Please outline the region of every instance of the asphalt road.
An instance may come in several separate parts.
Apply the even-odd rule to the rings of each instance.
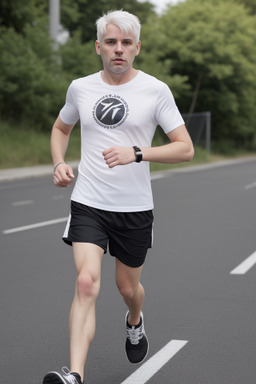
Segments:
[[[154,175],[152,182],[155,204],[154,249],[149,252],[142,279],[146,292],[144,311],[146,329],[150,342],[149,365],[134,366],[128,363],[124,355],[124,318],[126,309],[116,289],[114,279],[114,260],[106,254],[103,261],[102,286],[97,305],[97,332],[90,351],[86,369],[86,384],[142,384],[146,382],[152,384],[256,384],[256,352],[256,264],[256,158],[219,166],[194,168]],[[1,299],[0,320],[0,382],[4,384],[40,384],[46,372],[68,364],[68,316],[73,294],[75,278],[71,249],[60,240],[69,210],[69,198],[71,190],[56,189],[52,184],[50,176],[0,182],[1,199],[0,234],[1,255],[0,260],[0,295]],[[243,271],[240,267],[244,261],[251,261]],[[174,346],[172,353],[163,347]],[[176,349],[175,339],[181,347]]]

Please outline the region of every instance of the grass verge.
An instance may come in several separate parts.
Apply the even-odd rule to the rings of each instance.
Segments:
[[[52,163],[50,152],[50,132],[45,132],[27,129],[27,127],[18,126],[14,127],[7,123],[0,122],[0,169],[4,169],[29,166],[48,164]],[[196,148],[194,159],[189,163],[169,164],[151,163],[151,171],[157,171],[164,170],[191,165],[208,163],[216,161],[244,156],[253,155],[255,154],[243,152],[232,153],[232,155],[227,154],[223,155],[214,153],[209,154],[207,151],[201,148]],[[80,156],[80,130],[78,126],[74,128],[71,136],[66,158],[67,161],[78,160]],[[161,145],[165,143],[162,135],[156,135],[153,142],[153,145]]]

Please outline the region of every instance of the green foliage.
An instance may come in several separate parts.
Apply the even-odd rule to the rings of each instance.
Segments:
[[[75,33],[69,40],[66,44],[60,47],[59,52],[61,59],[62,65],[62,69],[65,74],[65,78],[69,79],[70,81],[76,78],[85,76],[97,71],[99,71],[102,67],[101,59],[95,52],[95,46],[93,40],[83,44],[81,42],[80,33]]]
[[[183,95],[188,93],[190,89],[190,86],[188,82],[188,76],[178,73],[174,73],[170,70],[172,65],[172,59],[166,55],[166,49],[164,49],[165,42],[165,31],[162,31],[161,24],[161,19],[156,16],[151,16],[147,23],[142,27],[141,36],[142,45],[140,54],[136,59],[135,63],[139,69],[156,77],[167,84],[171,89],[175,98],[179,99]]]
[[[49,149],[50,133],[47,134],[40,131],[36,131],[35,129],[29,129],[29,127],[21,125],[19,121],[14,125],[0,121],[0,133],[1,137],[0,144],[0,169],[14,168],[22,166],[28,166],[40,164],[50,164],[51,162],[50,150]]]
[[[0,0],[0,120],[23,121],[23,126],[34,127],[49,131],[55,118],[64,102],[66,90],[71,80],[98,71],[102,66],[100,58],[95,53],[94,43],[96,36],[95,20],[104,12],[114,9],[123,9],[136,14],[142,22],[142,46],[140,55],[136,58],[135,66],[167,83],[170,87],[182,112],[195,111],[212,111],[212,135],[215,142],[235,143],[235,147],[256,148],[256,131],[255,127],[256,113],[256,0],[187,0],[174,6],[170,5],[165,14],[159,18],[153,11],[153,5],[148,1],[144,3],[134,0],[127,2],[120,0],[78,0],[74,2],[67,0],[61,0],[61,24],[70,31],[71,36],[67,43],[54,52],[49,36],[48,1],[42,0]]]
[[[64,99],[64,95],[67,84],[58,81],[58,65],[54,57],[52,52],[49,38],[44,31],[35,27],[27,26],[24,30],[25,37],[11,29],[1,28],[0,51],[1,56],[0,65],[0,115],[2,119],[13,120],[18,119],[25,122],[30,125],[34,125],[50,128],[52,124],[53,114],[56,115]]]
[[[52,49],[52,43],[49,37],[48,3],[43,0],[12,0],[14,1],[0,0],[0,119],[14,122],[18,119],[29,127],[35,126],[44,130],[50,130],[54,120],[63,104],[65,99],[65,94],[70,81],[77,77],[81,77],[97,71],[102,67],[101,61],[95,52],[94,42],[96,37],[95,20],[105,11],[112,9],[123,8],[133,12],[137,11],[145,21],[147,14],[152,13],[152,5],[148,3],[140,3],[135,0],[130,1],[124,8],[121,0],[106,1],[102,0],[97,2],[86,0],[79,0],[71,3],[67,0],[61,0],[62,24],[70,29],[71,35],[70,40],[55,53]]]
[[[43,0],[0,0],[0,25],[5,27],[14,29],[18,33],[23,33],[25,28],[28,24],[32,25],[39,21],[38,20],[46,17],[46,2]]]
[[[159,25],[161,40],[159,49],[161,53],[160,61],[170,60],[170,73],[175,73],[187,77],[187,81],[190,87],[190,92],[184,93],[179,97],[178,101],[182,111],[187,113],[190,108],[193,99],[196,111],[212,111],[213,139],[229,139],[236,142],[240,145],[244,145],[255,138],[256,69],[256,19],[248,13],[245,7],[231,0],[187,0],[187,1],[169,9],[167,13],[161,18]]]
[[[149,1],[141,3],[136,0],[130,0],[126,2],[122,0],[78,0],[75,2],[71,2],[68,0],[62,0],[62,4],[61,19],[62,23],[72,34],[77,31],[81,31],[81,38],[82,42],[94,41],[96,36],[96,29],[95,22],[102,14],[112,10],[121,9],[136,14],[143,24],[148,18],[153,12],[153,6]]]
[[[33,127],[32,129],[23,124],[18,121],[15,125],[5,122],[0,121],[0,169],[14,168],[24,166],[33,166],[39,164],[50,164],[52,161],[50,151],[50,132],[44,132]],[[79,160],[81,142],[80,141],[80,134],[79,127],[75,127],[72,133],[66,157],[66,161]]]
[[[255,15],[256,13],[256,0],[235,0],[239,3],[242,4],[247,8],[250,13]]]
[[[39,164],[51,164],[51,157],[49,149],[50,132],[44,132],[33,129],[29,129],[19,123],[14,126],[8,123],[0,121],[0,134],[1,138],[0,143],[0,169],[4,169],[25,166],[33,166]],[[152,163],[151,168],[152,171],[156,171],[191,165],[201,163],[205,163],[211,161],[214,157],[201,148],[196,148],[195,155],[193,162],[189,163],[169,165],[168,164]],[[78,126],[74,128],[71,136],[68,149],[66,156],[66,161],[79,160],[80,156],[80,131]],[[154,145],[161,145],[165,143],[165,138],[154,137]]]

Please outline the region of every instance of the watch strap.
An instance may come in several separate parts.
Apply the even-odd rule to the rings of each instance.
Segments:
[[[142,161],[143,157],[141,149],[137,146],[133,146],[134,151],[136,158],[135,162],[136,161],[138,163]]]

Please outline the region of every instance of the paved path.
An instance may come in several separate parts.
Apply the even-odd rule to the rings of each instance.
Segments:
[[[203,167],[194,167],[152,175],[152,185],[155,198],[155,209],[154,248],[149,252],[143,273],[143,281],[146,291],[146,298],[144,310],[147,334],[150,340],[150,351],[146,365],[134,366],[127,362],[124,355],[124,316],[126,310],[114,284],[114,263],[112,258],[106,254],[103,261],[102,288],[97,304],[97,332],[88,358],[86,384],[171,384],[255,384],[255,350],[256,328],[255,284],[256,272],[255,258],[256,244],[256,158]],[[68,316],[73,294],[75,275],[70,247],[63,244],[60,239],[65,224],[63,220],[68,214],[71,189],[58,189],[53,186],[49,172],[43,176],[19,178],[0,182],[1,201],[0,234],[1,255],[0,260],[0,341],[1,384],[39,384],[46,371],[68,364]]]

